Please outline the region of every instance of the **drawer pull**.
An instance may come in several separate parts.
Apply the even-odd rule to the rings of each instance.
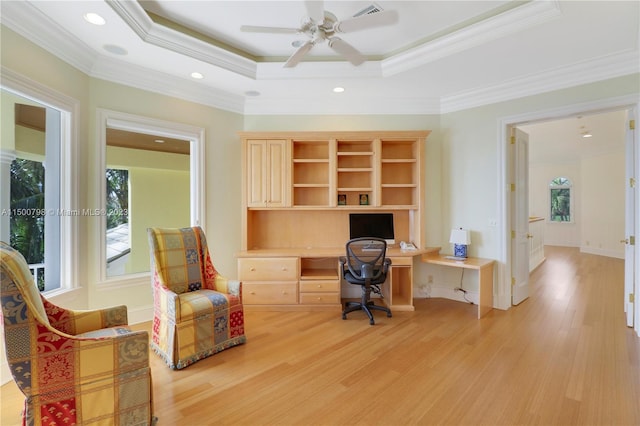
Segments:
[[[287,268],[286,267],[282,267],[281,270],[283,271],[287,271]]]
[[[252,272],[256,270],[255,267],[251,267],[250,270],[251,272],[252,270]]]
[[[250,292],[251,295],[255,295],[256,293],[253,291]]]
[[[317,285],[318,288],[322,288],[322,285],[320,284]]]

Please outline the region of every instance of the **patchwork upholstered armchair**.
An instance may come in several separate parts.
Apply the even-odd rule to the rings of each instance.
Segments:
[[[199,226],[189,228],[150,228],[148,232],[151,256],[151,268],[154,305],[151,346],[165,361],[173,369],[181,369],[199,360],[231,347],[245,342],[243,306],[241,296],[241,283],[236,280],[229,280],[217,272],[211,261],[204,232]]]
[[[123,306],[92,311],[74,311],[55,306],[40,294],[23,256],[4,242],[0,242],[0,298],[6,354],[10,370],[17,385],[25,397],[23,425],[70,425],[79,424],[144,425],[154,424],[152,398],[151,375],[149,364],[149,334],[144,331],[133,332],[127,326],[127,308]]]

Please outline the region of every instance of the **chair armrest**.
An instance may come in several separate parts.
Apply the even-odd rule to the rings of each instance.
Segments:
[[[161,312],[166,315],[170,312],[172,312],[171,317],[173,317],[175,312],[175,318],[171,318],[174,320],[181,317],[180,303],[178,294],[173,291],[158,281],[154,281],[152,286],[154,305],[154,309],[157,313]],[[171,309],[172,305],[174,309]]]
[[[43,304],[50,323],[53,328],[70,335],[76,335],[105,328],[127,325],[128,323],[127,307],[124,305],[93,310],[75,310],[62,308],[54,304],[42,297]]]
[[[241,281],[237,280],[229,279],[219,274],[217,274],[215,278],[215,283],[216,291],[233,295],[241,298],[241,289],[242,285]]]
[[[386,257],[383,263],[383,271],[385,274],[389,271],[388,270],[392,263],[391,259],[387,258]]]

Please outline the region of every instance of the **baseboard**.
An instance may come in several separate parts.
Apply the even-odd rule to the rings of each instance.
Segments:
[[[584,253],[597,255],[614,258],[623,259],[625,258],[624,250],[623,252],[604,249],[591,247],[592,246],[580,246],[580,252]]]

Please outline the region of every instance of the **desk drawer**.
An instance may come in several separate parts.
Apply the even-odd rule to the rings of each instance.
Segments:
[[[412,266],[413,264],[413,257],[391,257],[392,265],[390,266]]]
[[[339,292],[340,288],[340,280],[301,280],[300,283],[300,292]]]
[[[317,293],[300,293],[300,304],[311,305],[336,304],[340,304],[341,302],[340,293],[323,293],[319,292]]]
[[[238,258],[238,272],[239,280],[244,281],[292,281],[298,279],[298,258],[294,257],[286,257],[282,258]]]
[[[261,283],[243,282],[243,291],[242,295],[244,304],[252,305],[291,304],[297,304],[297,282],[285,283]]]

